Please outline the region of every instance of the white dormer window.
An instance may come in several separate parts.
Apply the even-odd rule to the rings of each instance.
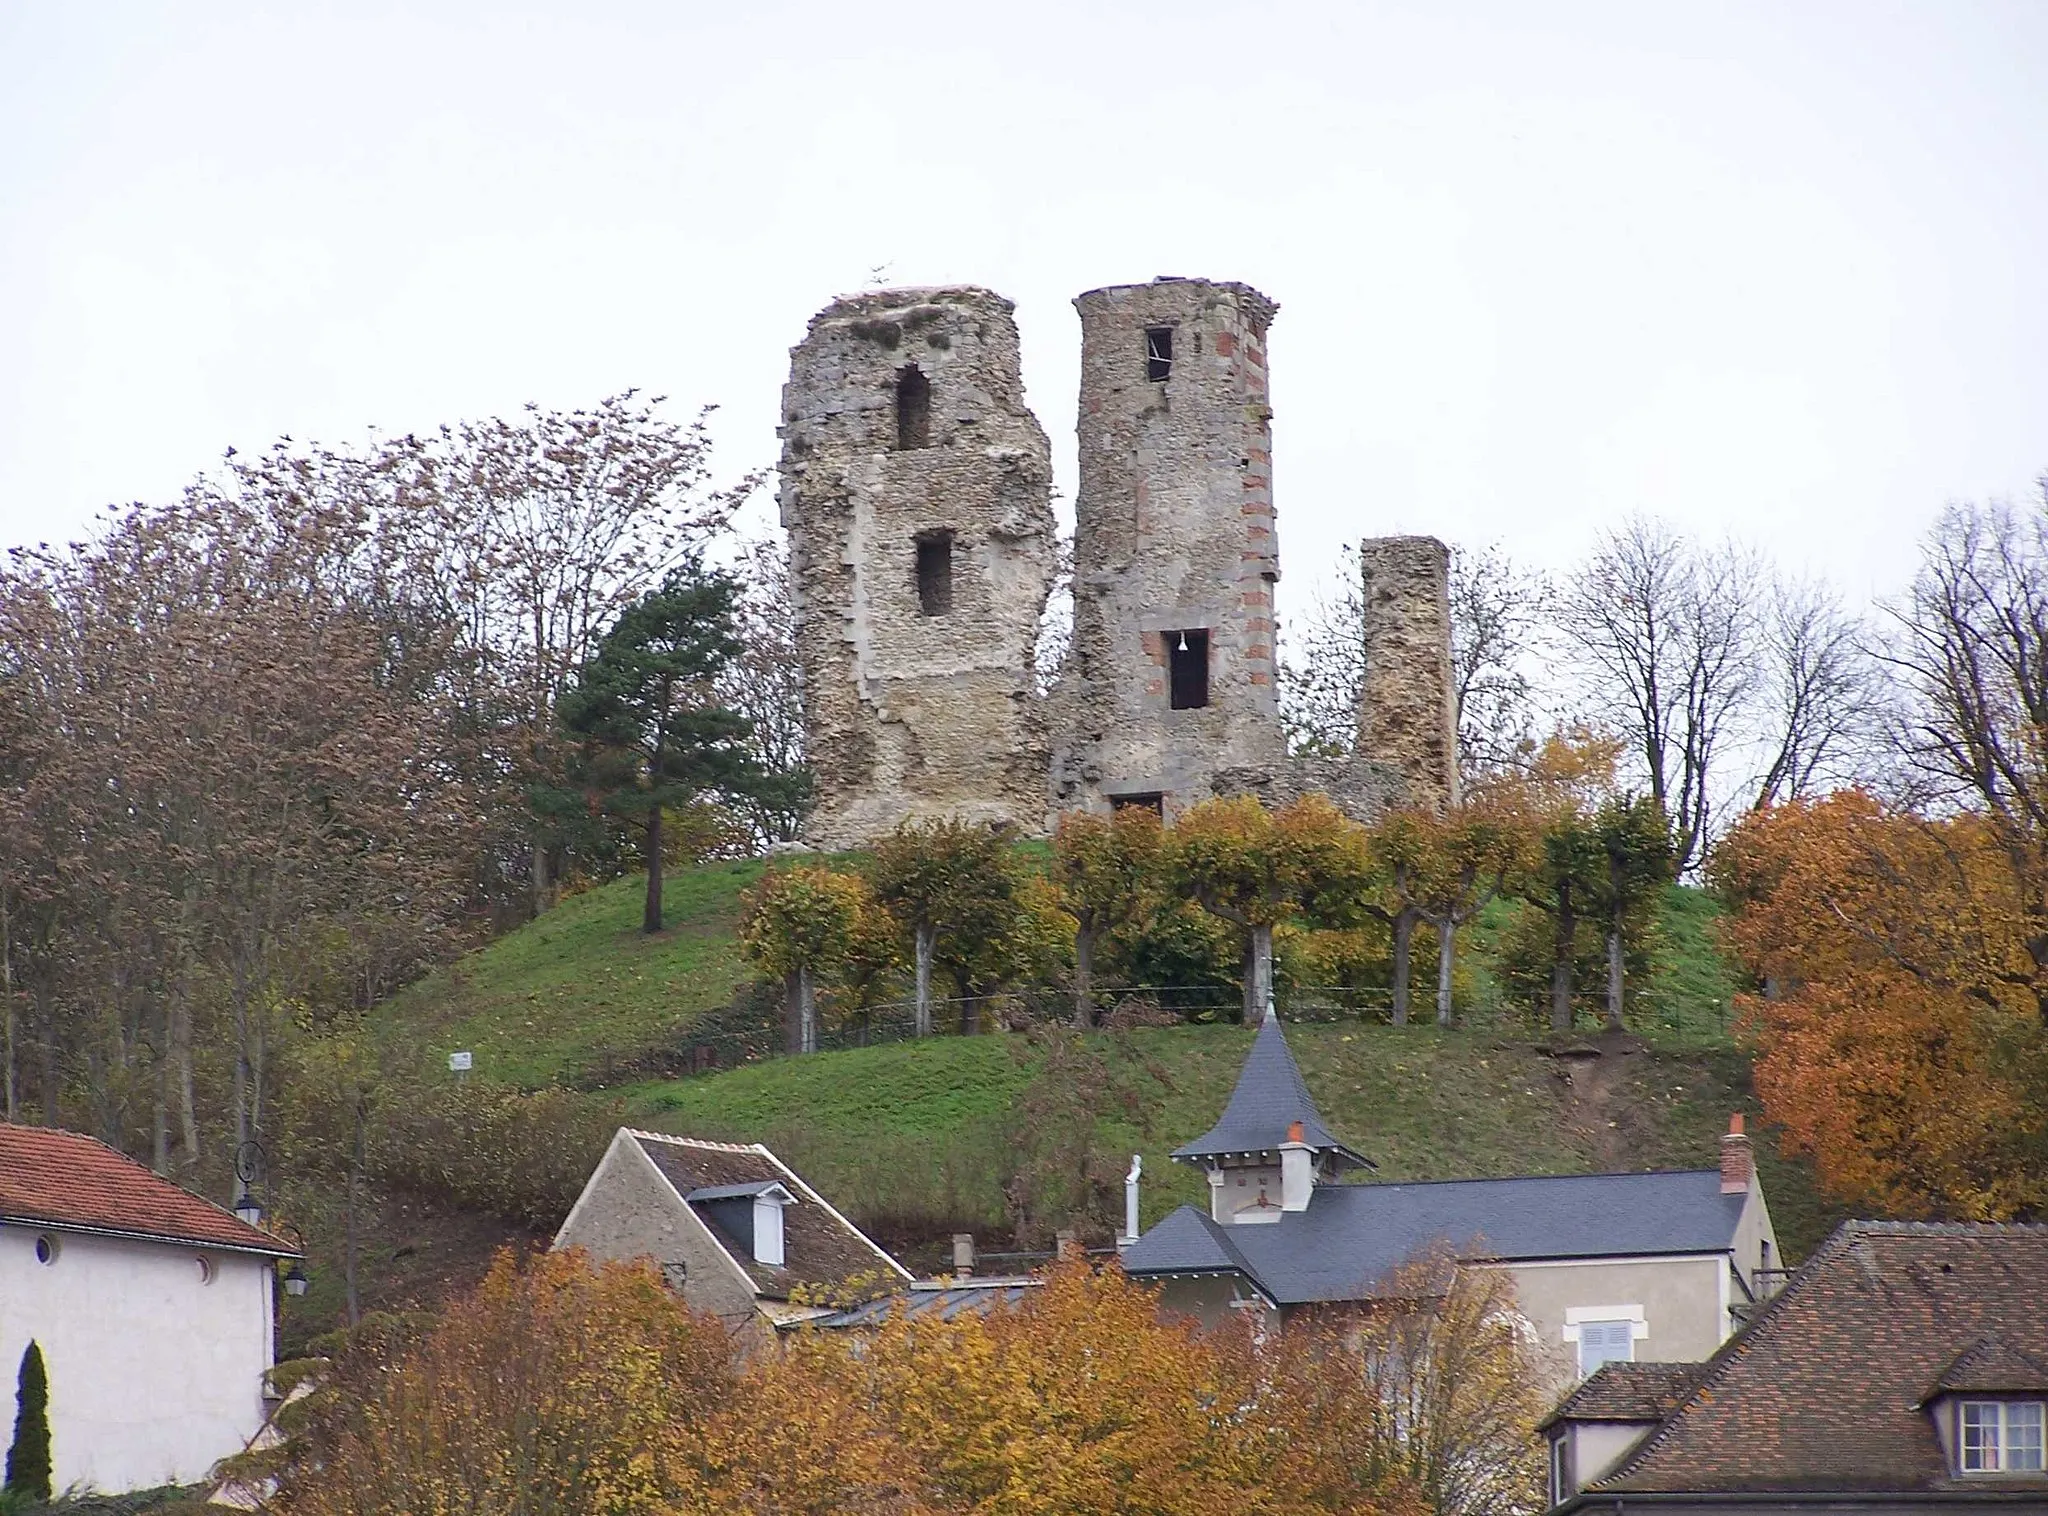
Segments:
[[[1958,1421],[1958,1442],[1960,1469],[1966,1473],[2044,1472],[2044,1407],[2044,1401],[1967,1400],[1960,1403]]]
[[[783,1208],[793,1200],[779,1185],[756,1195],[753,1205],[753,1251],[756,1262],[778,1268],[785,1266]]]

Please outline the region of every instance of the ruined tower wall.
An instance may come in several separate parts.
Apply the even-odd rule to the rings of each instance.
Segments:
[[[1399,536],[1364,540],[1359,548],[1363,577],[1365,676],[1360,702],[1357,753],[1397,770],[1405,782],[1407,803],[1431,808],[1457,804],[1459,796],[1456,696],[1452,661],[1448,547],[1431,536]]]
[[[1218,772],[1270,773],[1285,765],[1275,686],[1273,587],[1278,575],[1265,344],[1276,304],[1245,284],[1162,278],[1150,284],[1096,289],[1076,299],[1083,332],[1073,649],[1056,704],[1064,734],[1053,758],[1054,803],[1095,808],[1157,796],[1168,816],[1213,793]],[[1196,653],[1206,638],[1205,689],[1195,705],[1189,654],[1174,664],[1183,632]]]
[[[793,352],[783,403],[780,514],[789,535],[808,741],[818,796],[806,840],[824,849],[859,845],[908,820],[947,816],[1044,828],[1046,747],[1031,713],[1034,648],[1055,561],[1048,439],[1024,403],[1013,305],[990,291],[965,286],[873,292],[841,299],[819,314]]]

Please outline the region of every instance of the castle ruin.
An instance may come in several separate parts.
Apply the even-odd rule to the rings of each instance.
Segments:
[[[859,845],[905,821],[947,816],[1011,824],[1041,835],[1059,810],[1145,804],[1169,818],[1207,796],[1248,791],[1274,802],[1319,789],[1362,818],[1394,805],[1454,802],[1457,784],[1446,549],[1430,537],[1366,541],[1367,669],[1355,755],[1345,760],[1289,758],[1279,718],[1274,593],[1280,566],[1273,498],[1266,337],[1278,306],[1244,283],[1164,278],[1080,295],[1082,358],[1071,652],[1049,697],[1035,696],[1034,650],[1056,562],[1047,438],[1023,401],[1018,337],[1009,300],[971,286],[872,292],[839,300],[815,317],[793,356],[783,408],[780,516],[789,533],[810,755],[818,792],[807,840],[823,849]]]

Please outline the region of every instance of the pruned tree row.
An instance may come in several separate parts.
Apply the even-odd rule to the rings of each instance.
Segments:
[[[1278,979],[1365,991],[1396,1025],[1411,1019],[1414,948],[1420,934],[1435,945],[1434,1019],[1447,1026],[1455,1018],[1459,931],[1497,898],[1545,915],[1550,1025],[1570,1029],[1589,937],[1606,969],[1607,1020],[1623,1026],[1628,960],[1639,953],[1675,850],[1654,800],[1613,791],[1605,766],[1613,745],[1556,739],[1520,778],[1499,780],[1451,812],[1396,811],[1370,827],[1349,820],[1318,794],[1274,810],[1247,796],[1201,802],[1167,826],[1147,808],[1062,815],[1047,859],[1021,848],[1006,830],[950,821],[900,827],[861,865],[808,860],[772,869],[747,899],[741,943],[756,966],[783,985],[790,1051],[815,1050],[822,1014],[855,1019],[899,995],[913,1003],[915,1035],[933,1034],[937,986],[957,1008],[956,1031],[974,1033],[990,996],[1017,987],[1065,986],[1077,1028],[1096,1024],[1111,989],[1231,987],[1238,1020],[1257,1021]]]

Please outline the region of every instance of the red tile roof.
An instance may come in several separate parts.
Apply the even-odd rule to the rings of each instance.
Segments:
[[[288,1255],[296,1251],[275,1236],[248,1226],[230,1212],[183,1189],[96,1139],[60,1130],[0,1123],[0,1221],[74,1228]]]
[[[1982,1480],[1952,1478],[1924,1397],[1954,1388],[1943,1380],[2025,1391],[2048,1358],[2048,1225],[1845,1222],[1747,1328],[1706,1362],[1686,1399],[1615,1471],[1590,1486],[1581,1507],[1603,1510],[1613,1493],[1916,1492],[1990,1487]],[[2006,1498],[2042,1510],[2048,1475],[2001,1475],[1996,1486]]]

